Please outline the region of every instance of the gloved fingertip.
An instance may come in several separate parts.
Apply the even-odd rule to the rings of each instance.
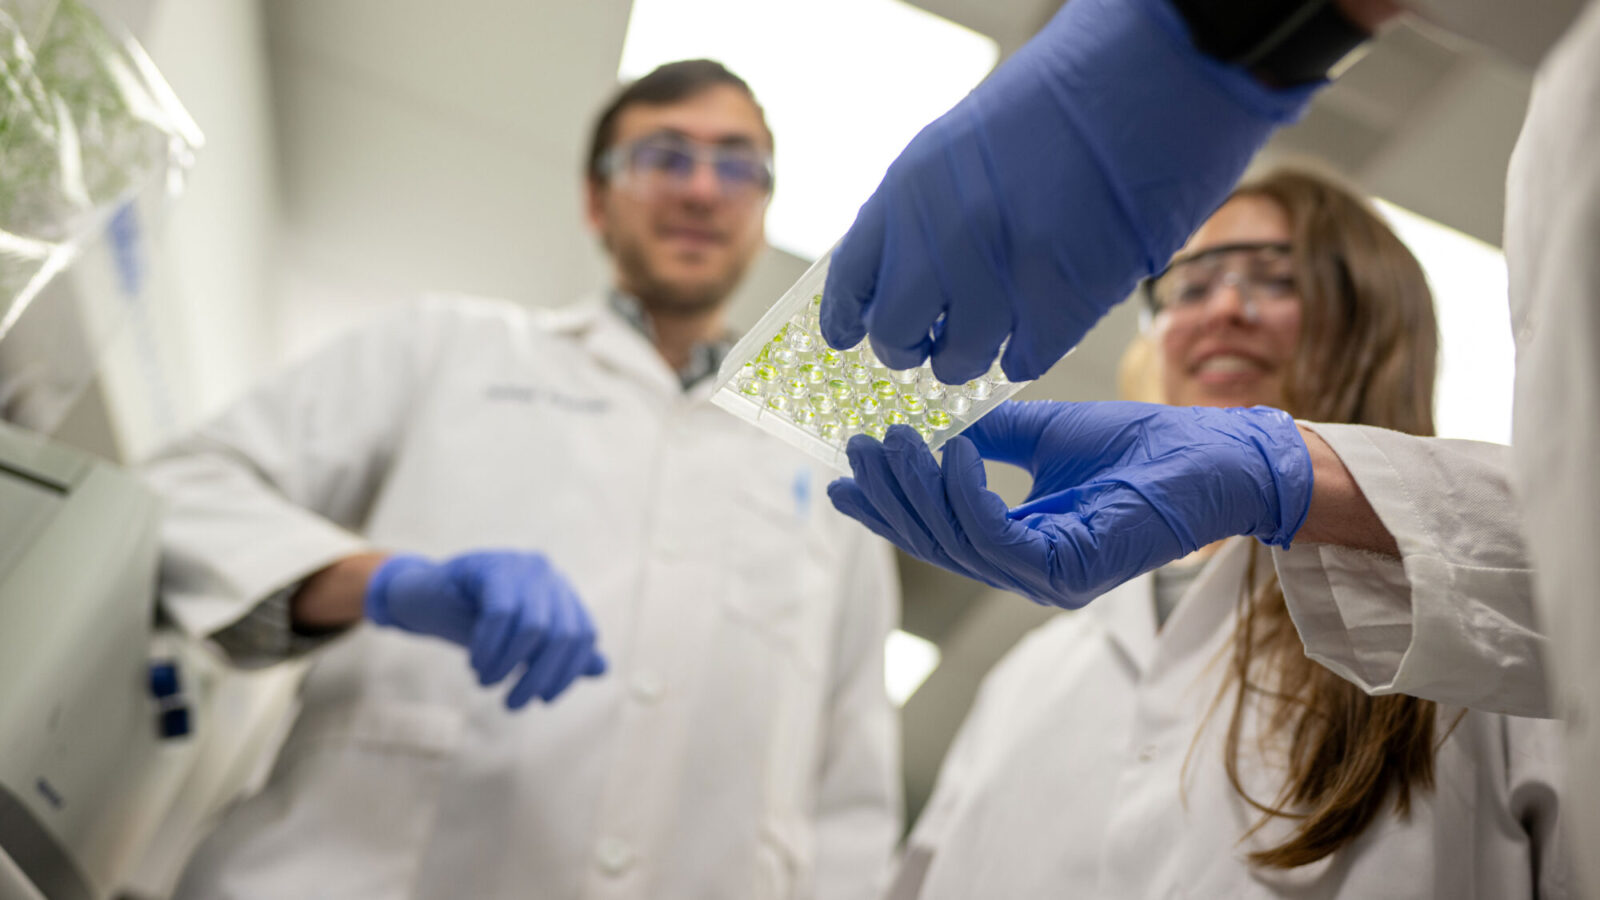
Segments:
[[[970,487],[979,490],[987,490],[987,475],[983,458],[974,442],[962,434],[953,437],[944,445],[941,466],[949,491],[964,491]]]
[[[837,511],[853,519],[862,519],[863,510],[868,504],[858,484],[851,478],[841,478],[830,484],[827,489],[829,499]]]
[[[503,641],[503,635],[496,630],[491,630],[485,620],[480,620],[471,638],[468,648],[469,663],[477,674],[480,684],[486,686],[497,680],[491,676],[498,661],[496,652]]]
[[[600,651],[596,650],[590,652],[582,670],[583,675],[589,677],[597,677],[607,673],[609,666],[606,658]]]
[[[867,495],[853,479],[845,478],[836,481],[828,487],[830,499],[838,512],[865,527],[877,536],[905,550],[904,541],[884,519]]]
[[[930,358],[930,366],[936,379],[945,385],[961,385],[982,375],[988,370],[989,362],[978,362],[956,358],[947,353],[942,354],[935,352]]]
[[[503,681],[515,668],[514,664],[509,666],[488,668],[479,671],[479,678],[480,686],[487,688]]]
[[[847,285],[846,266],[840,264],[830,269],[825,282],[819,312],[819,327],[825,341],[836,350],[845,351],[855,348],[866,336],[868,331],[863,314],[871,296],[858,288]]]
[[[859,345],[866,335],[866,328],[860,314],[861,304],[836,298],[825,291],[819,318],[820,332],[825,341],[835,350],[844,351],[850,350]]]
[[[923,443],[923,439],[913,426],[906,424],[894,424],[889,426],[886,431],[885,444],[892,435],[898,443],[907,443],[914,445]]]
[[[540,694],[540,698],[546,705],[554,703],[570,686],[579,673],[574,672],[571,677],[563,677]]]
[[[846,454],[847,460],[856,478],[860,478],[867,469],[871,455],[882,452],[881,444],[866,434],[855,434],[846,443]]]
[[[1036,380],[1049,368],[1050,362],[1040,366],[1039,361],[1033,358],[1033,354],[1023,348],[1020,341],[1014,337],[1001,357],[1001,369],[1007,379],[1012,382],[1022,382]]]
[[[945,443],[942,448],[943,461],[946,466],[961,464],[969,464],[975,460],[981,461],[981,457],[971,439],[964,433],[951,436]]]
[[[830,252],[819,318],[824,340],[837,350],[851,350],[864,339],[868,330],[864,313],[872,302],[882,256],[884,225],[884,205],[876,189],[860,208],[845,235]]]
[[[924,439],[911,425],[897,424],[889,427],[882,442],[885,453],[897,456],[913,455],[926,446]]]
[[[476,675],[481,686],[489,683],[486,679],[489,663],[486,653],[481,651],[480,646],[482,639],[479,635],[475,634],[467,648],[468,652],[468,663]]]
[[[871,341],[872,350],[879,360],[890,369],[903,370],[917,368],[927,359],[932,342],[925,339],[910,347],[898,347],[885,344],[873,337]]]
[[[537,695],[533,688],[533,686],[527,678],[523,678],[506,695],[505,702],[507,709],[514,711],[522,709]]]

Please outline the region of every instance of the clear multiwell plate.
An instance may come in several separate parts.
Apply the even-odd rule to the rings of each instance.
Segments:
[[[728,354],[718,374],[711,401],[841,472],[849,472],[844,446],[857,432],[881,439],[892,424],[906,424],[916,429],[933,450],[1021,389],[1026,383],[1007,380],[997,362],[985,375],[961,385],[947,385],[937,380],[927,362],[914,369],[892,370],[881,363],[865,341],[846,351],[834,350],[822,339],[818,316],[831,253],[815,262]]]

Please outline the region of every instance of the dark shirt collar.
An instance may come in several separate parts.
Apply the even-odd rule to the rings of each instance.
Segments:
[[[734,343],[732,337],[725,335],[713,341],[697,343],[690,348],[687,363],[676,372],[682,388],[686,391],[705,379],[715,375]],[[654,346],[655,340],[654,329],[650,318],[636,297],[614,288],[607,292],[607,301],[610,308]]]

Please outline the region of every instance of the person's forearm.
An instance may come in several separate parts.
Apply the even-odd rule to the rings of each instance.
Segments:
[[[1376,552],[1396,557],[1400,556],[1398,545],[1338,455],[1326,441],[1313,431],[1300,426],[1299,431],[1307,446],[1313,466],[1313,493],[1306,521],[1295,537],[1296,541],[1332,544]]]
[[[389,555],[384,553],[370,552],[346,557],[318,571],[307,579],[291,600],[292,625],[297,629],[309,631],[323,631],[345,627],[361,619],[366,586],[372,574]]]

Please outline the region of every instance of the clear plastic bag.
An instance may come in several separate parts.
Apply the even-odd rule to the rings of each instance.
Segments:
[[[3,0],[0,4],[0,341],[5,337],[48,281],[71,263],[86,241],[93,240],[117,213],[148,186],[159,182],[176,188],[202,142],[200,132],[137,43],[112,32],[91,9],[76,0]]]
[[[163,359],[149,324],[155,236],[169,199],[178,191],[202,141],[199,130],[138,44],[102,22],[92,10],[77,0],[0,0],[0,418],[39,432],[54,433],[92,380],[109,350],[133,326],[138,378],[160,380]],[[151,403],[166,402],[158,385]]]

